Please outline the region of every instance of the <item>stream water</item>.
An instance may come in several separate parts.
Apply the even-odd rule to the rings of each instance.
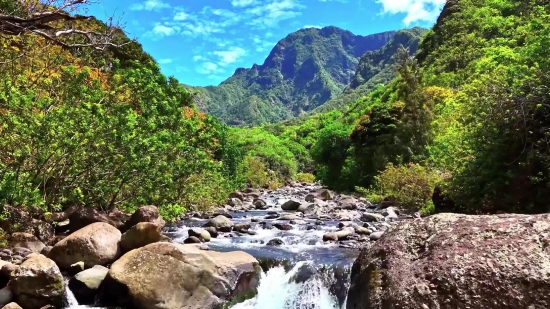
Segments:
[[[251,222],[251,218],[256,218],[270,226],[276,220],[266,220],[265,216],[270,212],[284,212],[274,204],[285,202],[277,195],[270,197],[264,197],[270,208],[262,211],[252,211],[244,213],[232,213],[233,217],[232,221],[236,223],[246,222],[251,224],[250,230],[254,235],[247,235],[236,237],[213,238],[208,244],[209,249],[216,251],[229,251],[242,250],[252,255],[259,260],[263,270],[257,295],[253,298],[232,307],[236,309],[338,309],[345,308],[345,304],[349,281],[351,266],[359,252],[341,248],[335,244],[323,243],[322,236],[327,232],[337,230],[338,222],[324,221],[323,225],[316,226],[315,230],[308,230],[307,226],[315,226],[315,220],[304,219],[309,224],[294,225],[294,229],[287,231],[279,230],[275,228],[265,229],[263,224],[256,222]],[[188,236],[188,229],[202,226],[209,220],[193,218],[166,228],[165,234],[178,243],[182,243]],[[280,239],[285,243],[279,246],[270,246],[266,244],[275,237]],[[69,309],[90,308],[78,305],[73,298],[69,300]]]

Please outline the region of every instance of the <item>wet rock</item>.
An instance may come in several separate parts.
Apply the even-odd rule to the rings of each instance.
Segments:
[[[258,221],[259,223],[259,219],[257,218],[251,218],[251,222],[257,223]]]
[[[160,241],[165,237],[162,234],[161,229],[156,223],[148,222],[140,222],[132,227],[121,236],[120,245],[123,252],[127,252],[134,249],[139,248],[152,243]]]
[[[278,218],[277,220],[300,220],[301,218],[301,217],[295,214],[288,214],[284,215]]]
[[[299,219],[297,220],[290,220],[289,223],[295,225],[303,225],[307,224],[307,222],[303,220],[299,220]]]
[[[251,236],[257,235],[257,232],[252,230],[246,230],[242,232],[245,233],[249,235],[253,235]]]
[[[68,219],[60,222],[58,222],[54,225],[54,229],[56,234],[64,233],[70,230],[70,220]]]
[[[254,201],[254,205],[256,209],[266,209],[268,208],[267,205],[266,201],[262,199],[257,199]]]
[[[324,235],[323,236],[323,241],[331,241],[346,240],[349,236],[354,234],[354,229],[352,228],[344,228],[344,229],[334,232],[328,233]]]
[[[280,207],[284,210],[290,211],[294,211],[297,210],[300,206],[301,205],[299,202],[292,200],[290,200],[286,202]]]
[[[374,213],[363,213],[360,220],[364,222],[379,222],[383,220],[384,220],[384,216],[380,214]]]
[[[278,214],[273,214],[271,215],[265,216],[265,218],[263,218],[267,220],[276,219],[280,217],[280,215]]]
[[[144,309],[175,308],[198,309],[209,309],[220,308],[224,301],[241,296],[257,287],[259,279],[259,266],[257,261],[249,254],[239,251],[223,253],[201,250],[195,245],[184,245],[169,243],[156,243],[129,252],[114,263],[108,273],[102,285],[101,296],[103,303],[126,307],[138,307]]]
[[[353,223],[349,221],[344,221],[346,222],[339,222],[338,224],[338,228],[340,228],[341,230],[341,228],[353,226]]]
[[[238,207],[242,206],[243,202],[240,199],[236,198],[230,198],[229,200],[228,198],[227,204],[234,207]]]
[[[550,253],[547,246],[550,233],[550,215],[522,215],[512,214],[473,216],[444,213],[417,220],[410,220],[396,227],[375,243],[370,250],[363,250],[353,266],[347,308],[362,309],[370,308],[379,309],[386,308],[384,304],[390,304],[393,309],[418,308],[550,308],[550,287],[548,283],[547,270]]]
[[[229,211],[225,209],[219,209],[211,216],[215,217],[220,216],[220,215],[225,217],[229,219],[232,219],[233,217]]]
[[[284,241],[283,240],[278,238],[275,238],[268,241],[266,245],[269,246],[277,246],[284,245]]]
[[[376,231],[378,232],[374,232],[370,234],[370,240],[377,241],[375,240],[379,240],[384,233],[384,231]]]
[[[242,232],[246,230],[250,229],[250,224],[248,223],[237,223],[239,224],[235,224],[233,228],[234,231]]]
[[[40,253],[45,246],[37,237],[31,234],[25,233],[13,233],[10,237],[9,243],[11,247],[20,247],[29,249],[36,253]]]
[[[121,238],[121,232],[114,227],[106,223],[98,222],[87,226],[73,233],[55,245],[48,254],[48,257],[55,261],[60,268],[67,269],[73,264],[80,261],[85,262],[85,268],[89,268],[95,265],[105,265],[111,263],[117,259],[121,253],[119,242]]]
[[[109,269],[103,266],[98,265],[78,273],[72,278],[69,281],[68,286],[73,293],[76,299],[80,305],[93,305],[100,285],[103,281],[108,273]]]
[[[85,266],[84,262],[80,261],[80,262],[75,263],[70,266],[69,268],[69,272],[73,274],[76,274],[82,271],[84,271],[85,267]]]
[[[397,216],[398,211],[393,207],[389,207],[381,214],[386,217],[385,218],[386,221],[391,221],[399,219],[398,214]]]
[[[212,236],[208,230],[199,228],[192,228],[188,230],[188,234],[190,237],[194,237],[198,238],[201,242],[208,242],[210,241]]]
[[[15,302],[25,308],[31,309],[38,308],[48,305],[52,305],[61,308],[64,301],[65,289],[63,278],[58,266],[51,260],[40,254],[32,254],[19,268],[12,273],[11,288],[15,296]]]
[[[205,227],[204,230],[208,232],[212,238],[216,238],[218,237],[218,233],[216,228],[214,227]]]
[[[184,239],[184,244],[197,244],[201,243],[201,241],[198,237],[194,236],[192,236],[188,237],[185,241]]]
[[[360,226],[355,226],[354,229],[355,229],[355,233],[361,235],[369,235],[373,232],[372,231],[371,229]]]
[[[294,228],[289,224],[285,224],[277,223],[272,225],[274,226],[274,227],[280,230],[291,230]]]
[[[124,230],[126,231],[135,225],[141,222],[147,222],[154,223],[160,227],[161,229],[165,226],[165,222],[161,215],[160,215],[159,211],[157,207],[153,205],[147,205],[149,206],[144,206],[137,209],[126,223]]]
[[[232,193],[229,196],[230,200],[232,198],[236,198],[242,201],[244,200],[244,196],[243,193],[237,191]]]
[[[226,217],[224,216],[219,215],[212,219],[203,226],[208,227],[215,227],[217,231],[226,232],[231,232],[232,229],[234,225],[234,223]]]

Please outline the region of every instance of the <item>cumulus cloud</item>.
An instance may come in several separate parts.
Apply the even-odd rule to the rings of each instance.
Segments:
[[[147,0],[141,3],[135,3],[130,6],[130,10],[134,10],[139,11],[143,10],[150,11],[158,11],[162,9],[166,9],[172,7],[167,3],[163,2],[163,0]]]
[[[246,55],[246,51],[242,48],[238,47],[231,47],[227,50],[219,51],[215,51],[211,54],[218,56],[219,60],[218,65],[221,66],[225,66],[232,63],[236,62],[241,58]]]
[[[172,27],[159,24],[156,24],[152,30],[152,33],[157,35],[164,36],[170,36],[176,33],[177,32],[177,28],[176,27]]]
[[[214,74],[224,73],[224,71],[220,66],[215,63],[211,62],[203,62],[200,66],[196,67],[196,71],[201,74],[205,74],[209,75]]]
[[[257,16],[247,24],[264,28],[277,26],[279,22],[296,17],[302,14],[300,11],[306,7],[295,0],[275,0],[265,5],[257,6],[246,10],[245,13]]]
[[[257,4],[259,2],[256,0],[232,0],[231,3],[234,7],[245,7]]]
[[[169,64],[173,62],[173,60],[169,58],[165,58],[163,59],[159,59],[158,62],[160,64]]]
[[[419,21],[432,22],[436,20],[442,8],[446,2],[446,0],[377,0],[377,3],[382,4],[383,8],[382,9],[384,13],[395,14],[402,13],[407,14],[403,21],[407,25]]]

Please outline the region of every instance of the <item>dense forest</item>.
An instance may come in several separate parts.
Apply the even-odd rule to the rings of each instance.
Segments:
[[[378,35],[376,46],[360,51],[338,50],[350,59],[345,76],[335,85],[332,72],[343,68],[319,67],[319,62],[305,61],[311,70],[290,70],[287,74],[305,74],[302,78],[273,83],[258,73],[247,91],[267,89],[273,93],[290,87],[306,96],[323,98],[306,107],[298,95],[284,105],[253,107],[260,93],[220,107],[221,98],[210,108],[227,111],[244,106],[254,112],[231,123],[265,124],[250,128],[232,128],[196,108],[201,94],[160,73],[159,65],[119,28],[91,19],[58,19],[47,27],[77,27],[98,33],[110,33],[111,43],[95,49],[84,45],[85,36],[69,36],[63,41],[53,40],[29,30],[14,34],[0,27],[0,204],[40,207],[49,212],[75,204],[131,211],[139,205],[156,204],[167,219],[187,210],[208,208],[223,202],[230,192],[249,185],[276,188],[290,180],[317,181],[335,190],[361,193],[374,202],[394,203],[411,210],[471,212],[547,212],[550,192],[549,122],[549,91],[550,5],[548,0],[449,0],[434,27],[426,32],[418,28]],[[0,13],[21,18],[31,16],[35,9],[0,0]],[[303,49],[302,42],[316,41],[319,31],[307,28],[284,42]],[[238,90],[234,84],[246,82],[240,76],[263,70],[259,65],[249,70],[240,70],[221,88]],[[296,84],[316,82],[298,89]],[[323,95],[318,89],[330,89]]]

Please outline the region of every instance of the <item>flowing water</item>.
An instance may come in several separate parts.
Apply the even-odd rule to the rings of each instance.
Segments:
[[[210,250],[225,252],[239,250],[245,251],[259,260],[263,269],[257,295],[253,298],[231,307],[237,309],[344,309],[352,264],[359,252],[341,248],[334,244],[327,244],[322,241],[323,234],[337,230],[337,222],[325,221],[323,225],[317,226],[315,230],[308,230],[306,226],[315,226],[315,220],[305,219],[308,224],[294,225],[294,229],[287,231],[282,231],[275,228],[266,229],[262,223],[251,223],[250,231],[256,235],[247,235],[236,237],[213,238],[208,244]],[[276,194],[270,197],[264,197],[271,208],[263,211],[252,211],[244,213],[232,213],[233,217],[232,221],[236,223],[250,222],[252,218],[257,218],[261,221],[267,222],[267,226],[280,221],[263,219],[270,212],[284,213],[279,207],[275,207],[275,203],[282,204],[281,197]],[[188,236],[188,230],[193,227],[201,227],[209,220],[193,218],[172,226],[167,227],[165,234],[178,243],[182,243]],[[285,244],[278,246],[268,246],[267,243],[274,238],[280,238]],[[77,305],[73,298],[70,309],[89,308]]]

